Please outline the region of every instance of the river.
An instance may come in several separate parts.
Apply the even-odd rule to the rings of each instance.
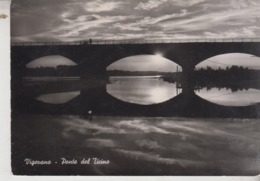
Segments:
[[[197,117],[191,118],[174,116],[162,117],[136,116],[131,114],[140,111],[141,107],[162,103],[182,94],[181,89],[174,83],[165,82],[160,76],[114,76],[109,78],[109,82],[104,87],[104,92],[99,93],[100,86],[87,87],[92,91],[85,91],[85,85],[90,83],[76,78],[28,78],[23,82],[30,88],[27,90],[37,90],[35,95],[28,92],[28,96],[20,100],[20,95],[15,97],[14,103],[21,102],[22,107],[18,106],[12,114],[12,165],[16,174],[40,174],[47,175],[51,174],[96,175],[232,175],[255,175],[260,173],[260,136],[259,132],[260,126],[259,119],[231,118],[205,118]],[[231,105],[232,101],[236,105],[245,105],[259,102],[259,90],[253,89],[246,89],[233,92],[229,89],[207,88],[203,88],[194,91],[199,96],[216,104]],[[46,166],[31,166],[25,164],[25,159],[49,161],[53,164]],[[117,114],[121,107],[114,108],[115,102],[109,102],[114,99],[118,102],[124,102],[122,112],[130,115]],[[112,115],[108,114],[97,114],[98,109],[105,107],[109,111],[114,111]],[[77,161],[78,165],[62,165],[61,159]],[[175,103],[169,103],[166,111],[173,112]],[[103,160],[105,164],[94,164],[95,159]],[[134,110],[127,110],[134,107],[125,106],[126,102],[136,106]],[[88,160],[92,160],[90,164],[80,164],[82,160]],[[179,105],[175,106],[175,110],[182,111]],[[105,104],[102,96],[108,94]],[[183,113],[192,112],[193,109],[186,109]],[[96,106],[96,100],[100,98],[100,105]],[[155,107],[152,111],[165,111]],[[29,96],[36,102],[30,101],[26,102]],[[194,110],[201,105],[195,104]],[[206,107],[202,106],[202,114]],[[46,91],[49,86],[53,88]],[[150,111],[150,107],[144,111]]]
[[[175,97],[182,92],[182,89],[175,84],[177,83],[170,83],[163,80],[160,75],[156,76],[109,76],[109,83],[107,83],[106,88],[107,93],[116,98],[122,101],[142,105],[148,105],[162,103],[171,99]],[[218,88],[201,88],[200,90],[196,90],[195,93],[200,97],[213,103],[225,106],[246,106],[256,104],[260,102],[260,90],[252,88],[240,90],[232,91],[231,88]],[[65,103],[71,100],[76,97],[80,94],[80,90],[70,91],[64,91],[60,90],[60,92],[51,93],[39,95],[35,98],[38,100],[48,103],[59,104]],[[48,81],[53,82],[58,80],[69,81],[78,81],[78,78],[69,78],[27,78],[27,80],[34,81]]]

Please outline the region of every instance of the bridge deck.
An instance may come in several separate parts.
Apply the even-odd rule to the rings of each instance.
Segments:
[[[83,45],[92,44],[96,45],[101,44],[99,45],[112,44],[152,44],[171,43],[216,43],[235,42],[260,42],[260,38],[256,37],[257,38],[235,38],[215,39],[164,39],[144,40],[92,40],[91,44],[89,40],[82,41],[64,42],[16,42],[12,42],[11,45],[14,46],[42,46],[49,45],[47,46],[54,45]]]

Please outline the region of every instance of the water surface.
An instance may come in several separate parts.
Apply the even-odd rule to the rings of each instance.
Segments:
[[[68,102],[76,97],[80,95],[80,91],[74,91],[72,92],[65,92],[57,93],[43,94],[39,96],[38,95],[35,99],[42,102],[46,103],[55,104],[63,104]]]
[[[178,95],[181,91],[176,89],[177,88],[175,83],[169,83],[164,81],[159,77],[161,76],[112,76],[110,77],[109,78],[110,84],[107,84],[106,89],[109,94],[118,99],[127,102],[144,105],[156,104],[159,103],[164,102]]]
[[[196,90],[196,94],[202,98],[216,104],[227,106],[247,106],[256,104],[260,102],[260,90],[251,88],[242,90],[234,91],[234,93],[231,89],[225,88],[220,89],[218,88],[214,88],[206,89],[208,88],[203,88],[197,91]]]
[[[94,116],[91,121],[88,117],[64,115],[17,115],[15,123],[13,126],[13,136],[14,146],[17,152],[13,153],[17,161],[22,160],[27,157],[42,160],[51,160],[59,162],[61,157],[80,160],[84,158],[97,158],[110,161],[110,165],[94,165],[62,166],[58,164],[51,169],[51,173],[77,174],[89,175],[93,174],[110,175],[128,175],[229,175],[255,175],[260,173],[260,163],[259,159],[260,151],[260,122],[256,119],[210,119],[182,118],[120,117],[110,117]],[[50,167],[35,167],[33,170],[40,173]]]

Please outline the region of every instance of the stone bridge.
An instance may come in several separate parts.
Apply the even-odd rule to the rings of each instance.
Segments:
[[[260,42],[255,42],[251,40],[247,42],[241,41],[240,42],[212,41],[198,42],[200,41],[186,42],[146,42],[142,43],[134,42],[122,42],[98,43],[98,42],[90,44],[84,42],[74,43],[53,43],[43,44],[39,43],[25,44],[13,44],[11,48],[11,59],[12,69],[16,71],[15,74],[19,73],[18,70],[22,71],[27,63],[39,58],[52,55],[61,55],[77,63],[81,70],[81,77],[83,77],[87,74],[92,74],[96,75],[105,74],[107,66],[123,58],[138,55],[154,55],[158,53],[162,54],[166,58],[180,65],[184,74],[187,73],[192,72],[197,64],[207,59],[218,55],[230,53],[243,53],[255,55],[260,57]]]

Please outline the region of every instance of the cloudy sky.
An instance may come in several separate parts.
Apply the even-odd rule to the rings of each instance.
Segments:
[[[13,0],[11,9],[12,13],[11,22],[12,29],[11,33],[13,41],[67,41],[95,39],[155,39],[198,38],[228,38],[251,37],[256,37],[260,36],[260,0],[127,0],[30,0]]]

